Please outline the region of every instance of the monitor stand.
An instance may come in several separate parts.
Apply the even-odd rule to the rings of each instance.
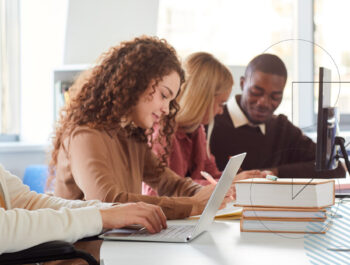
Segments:
[[[335,138],[335,142],[334,144],[339,146],[341,150],[343,157],[344,158],[346,167],[349,174],[350,174],[350,164],[347,152],[345,148],[345,139],[342,137],[336,136]],[[339,155],[338,158],[339,160]]]
[[[335,142],[334,144],[339,146],[341,150],[341,152],[343,156],[348,173],[349,175],[350,173],[350,164],[347,152],[345,148],[345,139],[342,137],[336,136],[335,138]],[[335,197],[338,198],[350,198],[350,191],[348,190],[344,190],[346,191],[338,191],[335,193]],[[341,156],[337,155],[337,159],[338,161],[340,157]]]

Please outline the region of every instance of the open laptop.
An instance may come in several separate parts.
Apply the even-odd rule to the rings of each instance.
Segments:
[[[206,230],[213,221],[216,213],[220,206],[227,192],[231,185],[233,180],[245,157],[246,153],[244,153],[231,157],[226,166],[224,171],[213,192],[201,216],[196,225],[168,225],[168,228],[156,234],[150,234],[144,227],[137,230],[124,228],[111,230],[101,235],[99,237],[108,240],[144,241],[165,242],[188,242],[199,235]]]

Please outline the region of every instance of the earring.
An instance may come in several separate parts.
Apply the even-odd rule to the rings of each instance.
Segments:
[[[134,130],[138,127],[136,125],[132,120],[129,124],[129,126],[131,130]]]

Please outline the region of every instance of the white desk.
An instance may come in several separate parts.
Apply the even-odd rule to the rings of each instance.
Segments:
[[[284,234],[280,235],[271,233],[241,233],[238,220],[230,221],[215,221],[207,231],[189,243],[163,243],[139,242],[104,241],[101,248],[101,259],[103,259],[105,265],[125,264],[132,265],[156,265],[175,264],[208,265],[221,264],[219,265],[247,264],[272,265],[291,264],[296,265],[311,264],[304,248],[304,236],[300,234]],[[171,221],[174,222],[182,222],[180,221]]]
[[[333,223],[326,234],[286,234],[264,233],[240,233],[239,220],[225,221],[215,221],[207,231],[189,243],[164,243],[107,241],[103,242],[100,255],[106,265],[124,264],[131,265],[162,265],[166,264],[217,265],[251,264],[286,265],[322,264],[350,264],[350,252],[329,251],[328,247],[344,246],[350,250],[350,200],[341,204],[337,202],[330,211],[335,218],[327,217]],[[177,220],[168,222],[173,223],[196,222]]]

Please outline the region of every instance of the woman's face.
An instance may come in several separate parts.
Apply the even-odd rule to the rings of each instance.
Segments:
[[[132,111],[131,116],[131,120],[139,127],[144,129],[148,129],[153,127],[154,123],[158,123],[163,116],[169,114],[169,106],[171,101],[177,96],[180,86],[180,78],[177,72],[173,71],[170,75],[164,76],[162,80],[158,82],[157,86],[153,88],[155,81],[151,81],[151,82],[146,90],[140,97],[136,105]]]
[[[232,89],[228,89],[223,92],[215,96],[213,108],[213,111],[214,117],[219,114],[222,114],[224,105],[228,99],[230,94],[231,94]],[[209,124],[209,111],[208,109],[203,119],[202,124],[206,125]]]

